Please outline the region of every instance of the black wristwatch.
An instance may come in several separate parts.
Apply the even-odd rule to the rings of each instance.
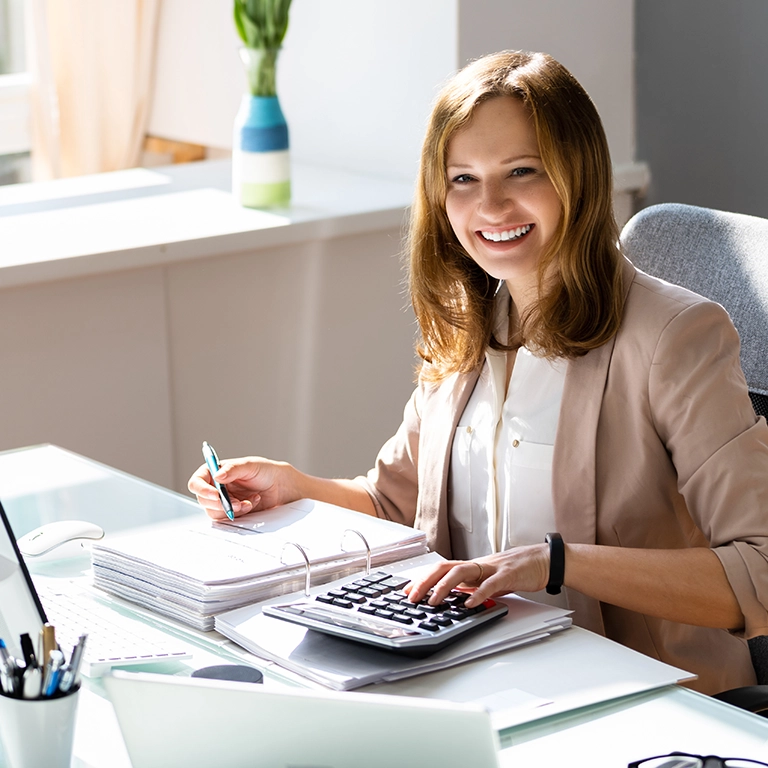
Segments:
[[[560,594],[564,582],[565,556],[564,543],[561,535],[558,532],[546,533],[545,542],[549,545],[550,555],[550,561],[549,580],[546,586],[546,592],[553,595]]]

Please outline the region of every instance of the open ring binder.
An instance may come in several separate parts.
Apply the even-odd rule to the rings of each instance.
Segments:
[[[370,575],[371,563],[371,548],[363,534],[359,531],[355,529],[350,528],[345,530],[342,539],[340,546],[344,550],[344,539],[347,533],[351,533],[356,534],[362,541],[366,551],[366,569],[365,571],[366,575]]]
[[[299,550],[305,562],[305,587],[304,592],[306,597],[310,595],[311,579],[311,566],[310,561],[303,547],[299,543],[289,541],[284,544],[281,555],[281,563],[286,564],[283,558],[283,556],[287,547],[292,546]]]

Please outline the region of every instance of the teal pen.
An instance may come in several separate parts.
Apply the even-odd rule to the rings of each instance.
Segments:
[[[210,444],[204,441],[202,447],[202,451],[204,458],[212,477],[213,482],[219,493],[221,502],[229,520],[234,520],[234,513],[229,495],[225,486],[219,483],[214,476],[220,467],[216,452]]]

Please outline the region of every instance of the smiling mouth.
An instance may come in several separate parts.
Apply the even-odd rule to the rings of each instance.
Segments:
[[[482,238],[488,241],[499,242],[513,241],[521,238],[531,230],[533,225],[528,224],[517,228],[499,232],[492,232],[480,231]]]

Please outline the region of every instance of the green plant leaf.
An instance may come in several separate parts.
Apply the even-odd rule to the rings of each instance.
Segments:
[[[279,48],[286,34],[288,25],[291,0],[234,0],[234,15],[235,23],[239,36],[248,47],[257,48]]]

